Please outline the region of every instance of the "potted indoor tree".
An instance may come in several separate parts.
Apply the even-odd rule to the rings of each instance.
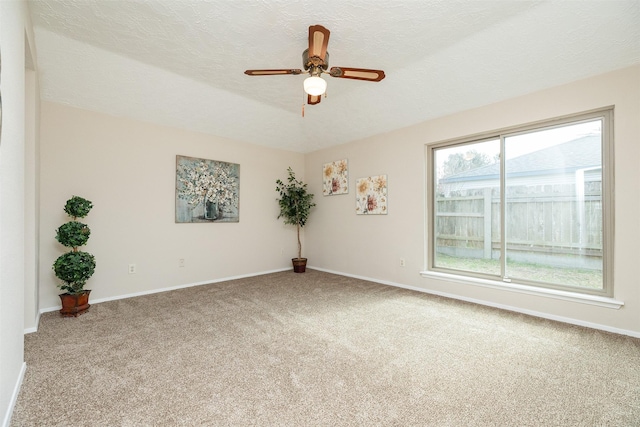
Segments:
[[[81,251],[77,247],[85,245],[90,235],[90,230],[87,225],[77,221],[77,218],[84,218],[93,206],[90,201],[78,196],[74,196],[65,203],[64,211],[73,219],[58,228],[56,234],[56,238],[63,246],[71,248],[71,251],[62,255],[53,263],[54,274],[63,282],[57,286],[66,292],[60,295],[62,306],[60,313],[66,317],[76,317],[87,311],[91,305],[88,303],[90,290],[85,290],[84,286],[89,278],[93,275],[96,265],[94,255]]]
[[[280,212],[277,218],[283,218],[285,224],[296,225],[298,248],[298,257],[292,259],[293,266],[295,273],[302,273],[306,271],[307,258],[302,258],[302,247],[300,237],[300,231],[306,224],[311,208],[316,205],[312,201],[314,195],[308,192],[306,184],[296,179],[295,174],[289,166],[287,184],[279,179],[276,182],[277,185],[276,190],[281,197],[277,200],[280,208]]]

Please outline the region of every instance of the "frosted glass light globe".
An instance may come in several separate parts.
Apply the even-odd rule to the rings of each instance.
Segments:
[[[305,79],[303,84],[305,92],[310,95],[314,96],[318,96],[324,94],[327,86],[327,82],[323,79],[316,76],[312,76]]]

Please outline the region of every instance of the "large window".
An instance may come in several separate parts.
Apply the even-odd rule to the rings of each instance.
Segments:
[[[427,147],[428,175],[428,236],[427,267],[432,271],[605,296],[612,296],[611,258],[613,245],[612,206],[612,111],[608,109],[539,124],[524,126],[480,137],[434,144]]]

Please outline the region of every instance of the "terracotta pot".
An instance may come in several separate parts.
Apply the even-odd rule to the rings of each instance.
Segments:
[[[91,290],[85,290],[80,294],[69,294],[67,293],[59,295],[62,304],[62,308],[60,311],[63,317],[77,317],[82,314],[83,314],[89,309],[90,305],[88,302]]]
[[[299,273],[304,273],[306,269],[307,259],[308,258],[293,258],[292,260],[294,272]]]

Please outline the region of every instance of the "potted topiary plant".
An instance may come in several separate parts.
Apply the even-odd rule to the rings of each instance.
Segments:
[[[78,247],[85,245],[90,235],[90,230],[87,225],[77,221],[77,218],[84,218],[93,206],[91,202],[78,196],[74,196],[65,203],[64,211],[72,217],[72,221],[65,223],[57,229],[56,238],[63,246],[73,248],[70,252],[63,254],[53,263],[54,274],[63,282],[57,286],[66,292],[60,295],[62,306],[60,313],[66,317],[76,317],[87,311],[90,306],[88,302],[90,290],[85,290],[84,286],[89,278],[93,275],[96,265],[94,255],[78,250]]]
[[[280,211],[278,218],[284,218],[284,224],[296,225],[298,248],[298,257],[292,259],[293,266],[295,273],[302,273],[306,271],[307,258],[302,258],[302,247],[300,237],[300,229],[305,226],[311,209],[316,204],[312,202],[314,194],[309,193],[307,189],[307,185],[296,179],[293,171],[290,166],[288,169],[288,181],[286,184],[280,179],[276,180],[277,185],[276,190],[280,196],[278,200]]]

